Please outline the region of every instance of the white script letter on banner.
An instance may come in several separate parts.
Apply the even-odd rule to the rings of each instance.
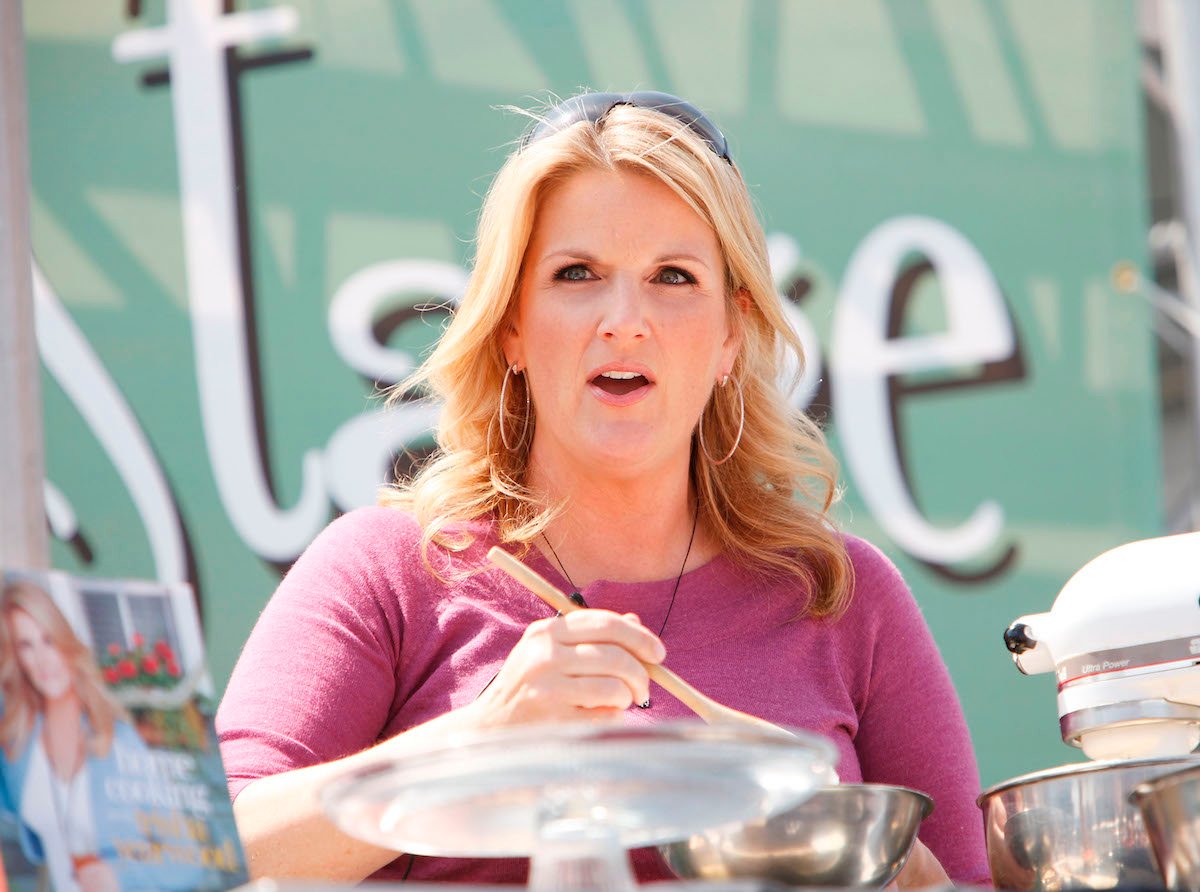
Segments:
[[[44,365],[81,415],[111,461],[133,501],[148,538],[159,581],[178,582],[187,580],[183,533],[171,491],[161,467],[131,408],[52,288],[39,266],[33,263],[33,285],[37,343]],[[78,530],[70,504],[55,487],[47,486],[47,508],[53,531],[65,538]]]
[[[1000,291],[983,258],[963,236],[941,221],[915,216],[894,219],[877,226],[860,245],[849,262],[835,311],[829,361],[842,448],[846,463],[869,510],[891,538],[912,555],[929,562],[948,565],[975,558],[995,544],[1003,529],[1003,510],[995,501],[985,501],[957,528],[938,528],[924,518],[914,503],[901,470],[892,422],[888,382],[891,376],[994,362],[1009,357],[1015,348],[1015,336]],[[945,300],[946,331],[934,334],[888,338],[888,319],[893,286],[907,255],[919,254],[932,264]]]
[[[334,348],[345,363],[367,379],[389,384],[399,382],[415,370],[415,360],[408,352],[383,345],[377,342],[373,329],[377,319],[425,303],[451,308],[457,304],[467,284],[467,272],[453,264],[436,260],[403,259],[372,264],[350,277],[333,296],[328,315],[328,327]],[[326,447],[326,484],[334,501],[342,511],[374,502],[379,485],[388,479],[394,454],[434,429],[441,406],[429,400],[397,403],[393,409],[379,410],[350,419],[335,432]]]
[[[257,431],[244,293],[240,269],[227,49],[248,42],[279,37],[296,29],[297,15],[287,6],[225,15],[220,0],[167,0],[165,26],[126,32],[113,41],[114,58],[123,63],[168,56],[182,205],[186,271],[199,394],[205,441],[221,501],[240,538],[258,555],[271,561],[288,561],[297,556],[328,520],[328,501],[322,485],[321,455],[310,449],[303,456],[301,493],[294,508],[280,508],[272,492]]]
[[[785,296],[783,291],[799,268],[803,257],[798,242],[788,234],[777,232],[767,236],[768,254],[772,275],[787,321],[802,344],[804,366],[799,370],[796,356],[788,350],[778,382],[782,390],[789,395],[790,403],[799,410],[807,410],[819,387],[822,365],[820,342],[810,321],[799,305]]]

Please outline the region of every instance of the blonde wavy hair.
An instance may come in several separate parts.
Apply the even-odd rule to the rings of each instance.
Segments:
[[[583,170],[629,171],[655,177],[672,190],[715,230],[725,262],[728,315],[742,342],[732,371],[745,398],[744,432],[731,458],[718,466],[706,459],[694,434],[690,474],[698,500],[699,517],[729,557],[755,572],[795,577],[808,595],[801,611],[816,616],[836,616],[848,606],[853,574],[843,540],[826,515],[838,495],[836,462],[818,426],[803,413],[792,410],[776,379],[789,351],[803,363],[803,347],[787,320],[770,272],[764,235],[741,175],[680,121],[651,110],[619,104],[598,122],[578,122],[515,151],[499,170],[484,201],[478,225],[475,264],[463,297],[436,348],[412,377],[393,388],[392,401],[420,386],[444,402],[436,435],[438,449],[410,482],[383,488],[379,503],[411,511],[423,528],[422,552],[428,564],[431,543],[454,552],[468,547],[474,539],[463,527],[471,520],[494,518],[500,541],[528,547],[563,506],[544,504],[524,485],[532,437],[523,435],[516,449],[505,448],[498,428],[503,414],[507,431],[535,429],[537,420],[526,410],[527,392],[514,374],[499,405],[507,367],[501,341],[515,308],[525,254],[541,199],[558,184]],[[702,416],[706,444],[712,455],[724,455],[735,443],[740,416],[736,387],[715,387]]]
[[[0,743],[10,761],[16,759],[26,745],[33,730],[35,718],[44,708],[42,695],[32,686],[18,660],[12,634],[12,618],[17,611],[23,612],[48,634],[52,644],[62,654],[71,674],[71,683],[90,727],[89,752],[95,757],[104,757],[110,749],[117,719],[129,721],[128,713],[112,696],[104,684],[92,653],[76,636],[69,623],[48,593],[38,583],[24,579],[7,583],[0,597],[0,695],[3,699],[3,714],[0,718]]]

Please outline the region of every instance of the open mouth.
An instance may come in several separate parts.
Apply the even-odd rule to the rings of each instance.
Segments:
[[[607,393],[616,396],[621,396],[629,394],[643,387],[648,386],[649,382],[645,376],[632,372],[608,371],[600,374],[593,378],[591,383],[595,386]]]

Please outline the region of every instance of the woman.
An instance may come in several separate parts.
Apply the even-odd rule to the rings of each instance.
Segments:
[[[35,582],[23,580],[7,584],[0,599],[0,690],[3,696],[0,737],[4,752],[4,780],[20,823],[22,846],[30,860],[46,863],[55,892],[117,890],[117,874],[101,846],[102,829],[95,818],[96,762],[109,760],[120,723],[132,733],[127,714],[105,689],[90,651],[78,640],[51,597]]]
[[[436,457],[407,485],[330,525],[293,567],[266,608],[233,674],[217,720],[239,826],[254,875],[500,882],[524,880],[522,863],[401,857],[349,839],[323,818],[315,793],[334,774],[459,730],[595,716],[645,722],[686,716],[683,706],[650,686],[642,663],[662,661],[723,703],[772,721],[822,732],[838,745],[840,778],[900,783],[926,790],[938,801],[926,835],[900,879],[903,886],[946,882],[939,858],[956,881],[985,882],[975,765],[960,708],[927,629],[895,568],[870,545],[835,531],[826,513],[835,496],[835,463],[814,423],[790,411],[775,381],[786,350],[801,351],[772,285],[762,230],[722,133],[690,105],[664,94],[590,94],[565,101],[540,122],[498,173],[481,211],[475,268],[454,319],[416,379],[444,401]],[[550,619],[541,602],[489,566],[483,555],[498,541],[593,608]],[[644,851],[633,859],[641,880],[669,876],[660,862]]]
[[[178,791],[177,776],[165,772],[151,774],[154,758],[125,711],[105,687],[91,651],[78,638],[51,596],[31,578],[7,582],[0,593],[0,704],[0,810],[16,817],[22,849],[31,862],[46,865],[54,892],[138,892],[144,890],[191,892],[228,888],[244,879],[244,874],[191,856],[201,850],[199,831],[177,830],[183,823],[181,808],[159,804],[161,794]]]

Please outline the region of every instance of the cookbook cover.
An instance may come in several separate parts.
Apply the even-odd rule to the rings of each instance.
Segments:
[[[215,706],[195,604],[189,587],[134,580],[96,580],[53,571],[37,573],[12,570],[0,574],[0,837],[9,887],[15,891],[38,888],[44,875],[55,892],[93,892],[97,890],[223,890],[247,881],[244,858],[236,830],[213,725]]]

